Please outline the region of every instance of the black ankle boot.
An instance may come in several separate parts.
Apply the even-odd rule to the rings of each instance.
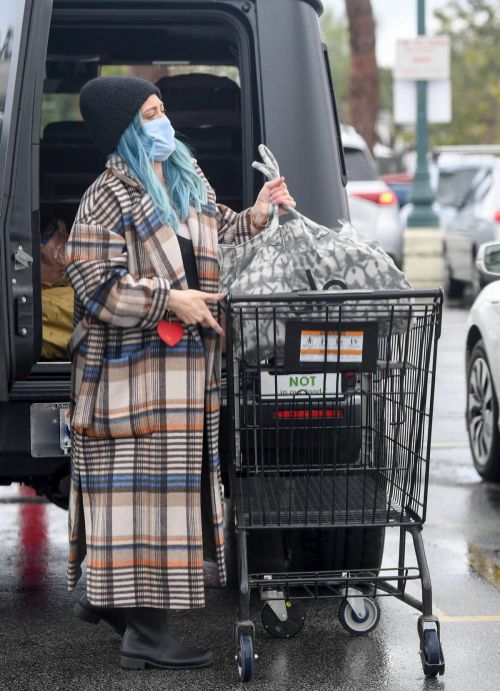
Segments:
[[[190,669],[208,667],[213,663],[213,655],[211,651],[192,648],[184,644],[169,633],[167,622],[167,610],[154,608],[126,608],[127,628],[121,644],[121,654],[120,663],[122,667],[129,669],[143,669],[147,666],[159,667],[169,669]]]
[[[113,628],[115,632],[122,636],[124,635],[127,625],[125,613],[125,608],[112,608],[96,607],[90,604],[85,591],[80,597],[78,601],[74,604],[73,609],[74,614],[82,620],[97,625],[101,619]]]

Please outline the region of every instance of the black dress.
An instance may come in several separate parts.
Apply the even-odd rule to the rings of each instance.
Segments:
[[[193,245],[192,241],[179,234],[177,236],[181,252],[188,287],[191,289],[199,290],[199,280]]]

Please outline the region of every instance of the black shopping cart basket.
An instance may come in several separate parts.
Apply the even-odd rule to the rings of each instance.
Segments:
[[[377,291],[276,294],[270,296],[232,295],[227,301],[227,379],[230,426],[230,491],[233,500],[239,575],[239,618],[234,628],[240,681],[252,679],[254,659],[254,625],[249,613],[251,589],[257,589],[264,604],[261,617],[267,631],[277,637],[292,637],[301,629],[305,618],[304,600],[315,598],[339,598],[339,620],[347,631],[358,636],[374,630],[380,620],[379,596],[394,596],[422,612],[418,622],[422,666],[427,677],[445,672],[438,619],[433,615],[431,583],[422,538],[426,511],[437,344],[441,329],[442,291]],[[352,570],[250,572],[246,540],[252,531],[280,530],[290,532],[366,528],[399,527],[399,560],[395,568],[363,568]],[[417,567],[406,566],[405,554],[407,532],[412,536]],[[421,581],[422,602],[405,592],[409,580]]]

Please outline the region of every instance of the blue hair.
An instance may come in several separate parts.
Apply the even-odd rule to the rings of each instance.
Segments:
[[[188,218],[189,205],[193,205],[197,212],[201,213],[201,207],[207,203],[207,190],[204,182],[193,168],[191,151],[186,144],[175,138],[175,149],[166,161],[161,164],[169,195],[155,173],[150,156],[153,149],[154,139],[147,135],[142,125],[142,117],[138,112],[133,121],[123,133],[116,148],[116,152],[123,160],[133,175],[144,187],[152,199],[155,207],[162,221],[171,225],[177,233],[179,223],[178,218],[184,221]]]

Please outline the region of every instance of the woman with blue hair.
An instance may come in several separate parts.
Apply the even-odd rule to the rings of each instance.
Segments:
[[[238,213],[217,202],[215,193],[187,146],[178,140],[165,113],[159,90],[148,81],[133,77],[102,77],[89,81],[80,92],[80,107],[84,121],[97,146],[108,156],[105,170],[83,195],[68,241],[65,268],[75,292],[74,330],[69,347],[72,363],[71,423],[72,455],[69,532],[68,588],[72,591],[80,577],[82,561],[86,561],[86,590],[75,605],[76,615],[89,622],[105,621],[123,635],[120,663],[125,668],[141,669],[148,665],[172,669],[206,667],[213,662],[212,652],[189,647],[169,632],[167,610],[204,607],[204,557],[215,561],[219,585],[225,585],[223,507],[218,450],[219,398],[222,329],[218,321],[219,293],[218,243],[241,243],[265,229],[270,222],[269,205],[296,205],[283,179],[264,183],[253,206]]]

